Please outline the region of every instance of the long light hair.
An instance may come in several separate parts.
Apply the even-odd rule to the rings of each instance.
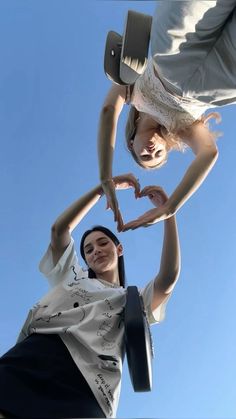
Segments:
[[[181,130],[175,132],[171,132],[166,129],[163,125],[160,125],[158,130],[161,137],[165,140],[167,152],[172,150],[183,151],[188,147],[183,138],[188,136],[191,132],[192,128],[197,124],[205,124],[209,131],[215,139],[221,134],[217,132],[211,132],[209,128],[207,123],[211,118],[215,118],[217,123],[221,120],[220,114],[216,112],[212,112],[207,115],[203,115],[191,125]],[[146,169],[146,167],[137,157],[132,147],[132,143],[136,134],[139,117],[139,111],[135,107],[131,105],[127,121],[125,130],[126,144],[128,150],[131,154],[135,161],[142,167]],[[154,169],[159,168],[166,163],[167,159],[167,154],[166,158],[155,166],[153,167]]]

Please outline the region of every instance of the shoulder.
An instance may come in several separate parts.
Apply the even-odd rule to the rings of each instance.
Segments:
[[[105,109],[105,107],[113,106],[117,104],[117,102],[120,103],[125,102],[126,94],[126,86],[124,85],[118,85],[113,83],[108,92],[105,99],[103,106]]]
[[[50,244],[46,252],[41,260],[39,264],[39,269],[42,274],[47,278],[52,286],[59,282],[69,270],[73,270],[73,266],[80,270],[77,254],[75,249],[74,242],[72,236],[70,242],[64,252],[59,259],[55,265],[53,261],[52,248]]]

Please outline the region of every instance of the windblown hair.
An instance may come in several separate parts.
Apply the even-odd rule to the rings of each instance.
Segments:
[[[170,132],[162,125],[159,126],[158,133],[166,142],[168,152],[172,150],[183,151],[187,148],[187,144],[183,140],[184,136],[188,136],[190,133],[193,126],[199,123],[203,123],[208,127],[207,123],[211,118],[215,118],[218,123],[221,119],[219,113],[213,112],[207,115],[204,115],[193,123],[193,124],[181,131],[181,130],[174,132]],[[146,169],[146,166],[138,159],[131,146],[132,141],[133,141],[136,134],[137,128],[137,123],[139,119],[139,111],[133,106],[131,105],[125,129],[126,145],[129,151],[137,164]],[[159,168],[166,163],[167,159],[167,158],[152,169]],[[215,139],[221,134],[218,133],[212,133]]]
[[[80,246],[80,253],[85,262],[86,262],[86,260],[84,250],[84,242],[86,237],[91,233],[96,231],[100,231],[103,233],[112,240],[112,241],[116,246],[120,244],[120,242],[113,232],[109,230],[109,229],[105,227],[100,225],[96,225],[84,233],[81,239]],[[118,257],[118,266],[119,282],[122,287],[125,287],[126,283],[125,272],[124,259],[123,255],[122,255]],[[96,278],[96,274],[93,270],[88,267],[88,277],[91,278]]]

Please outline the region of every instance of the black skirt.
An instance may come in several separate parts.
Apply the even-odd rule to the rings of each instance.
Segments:
[[[25,418],[86,418],[90,417],[99,418],[104,418],[105,416],[86,381],[74,362],[69,352],[61,339],[58,335],[52,335],[33,334],[28,337],[22,342],[17,344],[0,358],[0,411],[8,417]]]

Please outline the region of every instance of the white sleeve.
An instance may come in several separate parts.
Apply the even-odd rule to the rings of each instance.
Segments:
[[[50,286],[55,286],[65,278],[66,272],[74,266],[79,275],[84,275],[83,269],[79,266],[78,259],[75,248],[73,237],[68,246],[56,265],[53,264],[52,249],[50,244],[45,254],[41,260],[39,264],[39,269],[44,275],[48,279]]]
[[[148,320],[150,324],[159,323],[165,318],[165,311],[167,303],[171,295],[171,294],[167,297],[165,301],[161,304],[154,310],[152,312],[151,306],[153,295],[154,280],[151,280],[146,286],[146,287],[140,290],[140,293],[143,299],[144,305],[146,312]]]

